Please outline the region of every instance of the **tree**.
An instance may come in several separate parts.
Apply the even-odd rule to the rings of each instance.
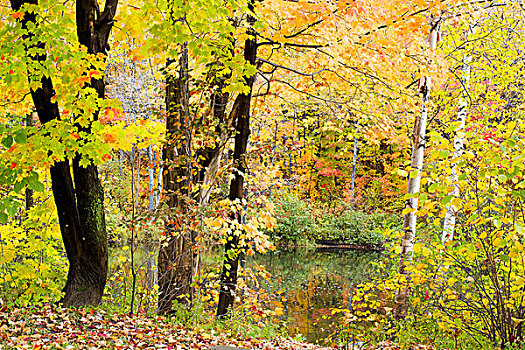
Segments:
[[[245,78],[247,91],[239,94],[236,99],[233,106],[230,118],[235,121],[235,136],[233,158],[234,165],[233,174],[234,176],[230,183],[229,196],[229,200],[234,203],[241,203],[245,196],[245,174],[247,170],[245,163],[245,157],[250,131],[250,112],[253,86],[255,81],[255,74],[245,74]],[[226,315],[232,306],[235,298],[239,260],[242,247],[239,246],[240,234],[233,234],[228,240],[224,247],[225,257],[220,278],[220,288],[219,299],[217,309],[217,315],[221,317]],[[253,66],[255,66],[257,55],[257,38],[253,27],[256,20],[253,14],[254,8],[253,2],[251,2],[248,9],[252,12],[247,15],[248,30],[247,31],[248,38],[244,41],[244,59]],[[231,219],[241,222],[242,218],[242,211],[232,213]]]
[[[401,250],[399,266],[399,274],[409,275],[406,268],[412,261],[412,254],[416,230],[416,212],[418,209],[418,202],[426,141],[426,131],[428,115],[428,109],[429,97],[431,85],[429,76],[425,76],[420,79],[419,84],[419,91],[422,96],[422,108],[420,116],[417,117],[414,124],[413,143],[411,163],[411,171],[409,179],[407,192],[408,198],[405,203],[403,227],[404,235],[401,240]],[[435,51],[439,37],[439,28],[442,19],[439,15],[432,18],[430,23],[431,27],[429,32],[428,39],[431,50]],[[396,297],[396,315],[399,317],[404,317],[406,313],[406,309],[408,305],[408,286],[401,289]]]
[[[191,133],[189,109],[189,71],[187,47],[184,43],[181,47],[181,54],[178,62],[168,61],[168,70],[172,64],[176,66],[176,75],[167,75],[166,88],[166,141],[163,151],[163,186],[167,199],[166,203],[169,211],[165,225],[165,231],[167,238],[167,242],[163,242],[159,251],[158,265],[159,273],[159,293],[158,312],[171,312],[174,301],[189,305],[193,295],[192,279],[196,269],[197,255],[194,249],[194,238],[195,234],[186,222],[191,194],[190,189],[192,178],[191,149]]]
[[[85,154],[77,153],[72,160],[74,180],[71,175],[70,161],[67,157],[54,163],[50,168],[53,195],[57,209],[62,236],[68,259],[70,264],[62,302],[66,306],[97,305],[101,300],[106,281],[108,259],[103,198],[103,189],[99,179],[96,165]],[[11,5],[14,11],[23,11],[21,26],[27,33],[24,38],[26,42],[26,52],[28,59],[28,77],[30,82],[38,78],[39,84],[38,88],[31,87],[31,94],[40,122],[44,124],[62,120],[52,78],[40,72],[36,73],[31,63],[38,65],[46,63],[45,42],[40,41],[37,35],[39,25],[37,20],[40,14],[34,8],[29,12],[29,5],[38,5],[37,0],[12,0]],[[105,54],[117,5],[117,0],[106,1],[104,11],[100,13],[97,1],[78,1],[77,3],[76,21],[78,40],[80,44],[86,47],[89,55]],[[75,125],[81,134],[87,139],[91,132],[91,122],[98,119],[99,106],[95,104],[88,110],[82,110],[82,115],[77,115]],[[99,100],[104,98],[104,82],[102,78],[91,77],[88,88],[94,89]]]
[[[463,153],[464,149],[464,142],[463,137],[468,111],[468,104],[467,100],[468,96],[468,91],[470,79],[470,66],[471,57],[469,54],[465,54],[462,64],[462,75],[460,80],[462,91],[458,104],[457,121],[458,124],[456,128],[453,142],[454,154],[454,158],[459,159]],[[444,220],[443,231],[441,241],[444,243],[449,240],[453,240],[454,236],[454,231],[457,212],[457,207],[453,204],[448,204]],[[452,166],[450,179],[453,188],[449,194],[457,199],[461,193],[459,192],[457,162],[453,162]],[[475,34],[476,24],[471,24],[467,30],[465,41],[468,42],[470,34]]]

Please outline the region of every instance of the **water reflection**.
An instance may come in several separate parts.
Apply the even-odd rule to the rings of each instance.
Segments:
[[[380,253],[349,250],[293,248],[295,249],[281,249],[262,255],[247,258],[246,264],[248,268],[262,265],[271,275],[270,279],[261,278],[257,288],[263,288],[266,296],[274,295],[265,301],[271,309],[283,309],[282,318],[286,321],[289,333],[292,337],[300,333],[310,342],[318,342],[337,330],[338,321],[331,314],[331,308],[348,308],[349,294],[353,286],[368,279],[374,272],[374,266],[370,263],[379,258]],[[156,261],[158,248],[154,246],[141,246],[135,252],[135,268],[137,272],[137,285],[136,304],[138,309],[147,312],[154,312],[156,307],[156,292],[154,286],[156,282]],[[109,261],[110,271],[104,302],[115,307],[126,308],[130,304],[131,290],[131,278],[129,249],[120,248],[113,250]],[[202,257],[203,272],[220,269],[219,263],[220,247],[204,251]],[[204,284],[212,281],[207,281],[200,286],[208,289]]]
[[[303,334],[309,342],[315,342],[325,338],[336,330],[337,324],[336,320],[331,314],[331,308],[343,308],[348,306],[348,293],[353,286],[368,279],[374,272],[374,266],[370,263],[379,258],[379,253],[347,250],[293,248],[295,249],[283,249],[254,257],[253,262],[263,265],[272,275],[272,282],[264,285],[268,293],[283,289],[287,298],[283,303],[287,323],[290,335]]]

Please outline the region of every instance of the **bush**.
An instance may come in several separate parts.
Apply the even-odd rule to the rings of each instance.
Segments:
[[[401,221],[398,217],[391,214],[379,213],[368,214],[348,208],[339,214],[335,213],[329,213],[318,215],[318,224],[319,230],[315,233],[314,238],[318,240],[327,241],[334,241],[335,243],[365,246],[373,246],[380,245],[384,240],[381,231],[386,228],[391,228],[394,224],[394,220]]]
[[[277,225],[273,232],[274,237],[282,241],[295,242],[303,240],[312,235],[312,234],[316,229],[315,221],[312,212],[308,207],[306,203],[293,195],[286,194],[276,201],[276,207]]]
[[[67,269],[67,262],[60,234],[57,217],[53,211],[54,203],[50,200],[41,201],[41,197],[36,197],[37,205],[25,213],[22,225],[18,222],[12,221],[0,226],[0,306],[23,306],[28,304],[39,305],[52,301],[59,300],[62,295],[62,288]],[[7,305],[2,305],[4,301]]]
[[[360,211],[356,211],[346,204],[336,206],[337,210],[324,208],[313,209],[305,202],[293,195],[285,194],[276,201],[277,226],[273,233],[274,237],[281,241],[288,242],[298,242],[306,239],[313,240],[328,241],[332,243],[368,246],[380,245],[384,239],[380,232],[386,228],[400,228],[401,221],[398,215],[386,213],[376,213],[368,214]]]

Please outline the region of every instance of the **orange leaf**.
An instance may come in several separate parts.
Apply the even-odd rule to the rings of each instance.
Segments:
[[[15,19],[15,20],[23,17],[24,16],[23,12],[15,12],[11,14],[11,17]]]
[[[116,140],[115,136],[112,134],[105,134],[104,137],[104,141],[107,143],[114,143]]]

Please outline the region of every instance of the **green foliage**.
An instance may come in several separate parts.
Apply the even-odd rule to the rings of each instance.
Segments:
[[[281,241],[292,242],[304,241],[307,237],[311,237],[313,235],[317,228],[312,211],[310,209],[306,203],[295,196],[290,194],[285,194],[278,199],[277,200],[276,211],[277,225],[273,232],[273,236]]]
[[[322,213],[317,216],[317,221],[319,229],[315,234],[315,239],[333,241],[344,244],[364,246],[378,246],[384,241],[384,237],[380,233],[382,229],[389,228],[397,224],[396,221],[399,221],[399,216],[385,213],[376,213],[368,214],[348,208],[341,213]]]
[[[379,246],[384,240],[380,230],[388,228],[399,228],[400,217],[395,214],[377,212],[369,214],[354,210],[346,204],[339,205],[334,209],[324,207],[313,208],[304,201],[291,194],[283,194],[276,200],[277,226],[273,236],[283,242],[303,242],[307,240],[318,240],[325,243],[333,243],[366,246]]]
[[[46,302],[59,300],[62,294],[61,289],[63,285],[67,265],[56,217],[53,213],[53,202],[48,199],[27,212],[22,226],[13,221],[0,226],[0,297],[9,305],[41,305]]]

